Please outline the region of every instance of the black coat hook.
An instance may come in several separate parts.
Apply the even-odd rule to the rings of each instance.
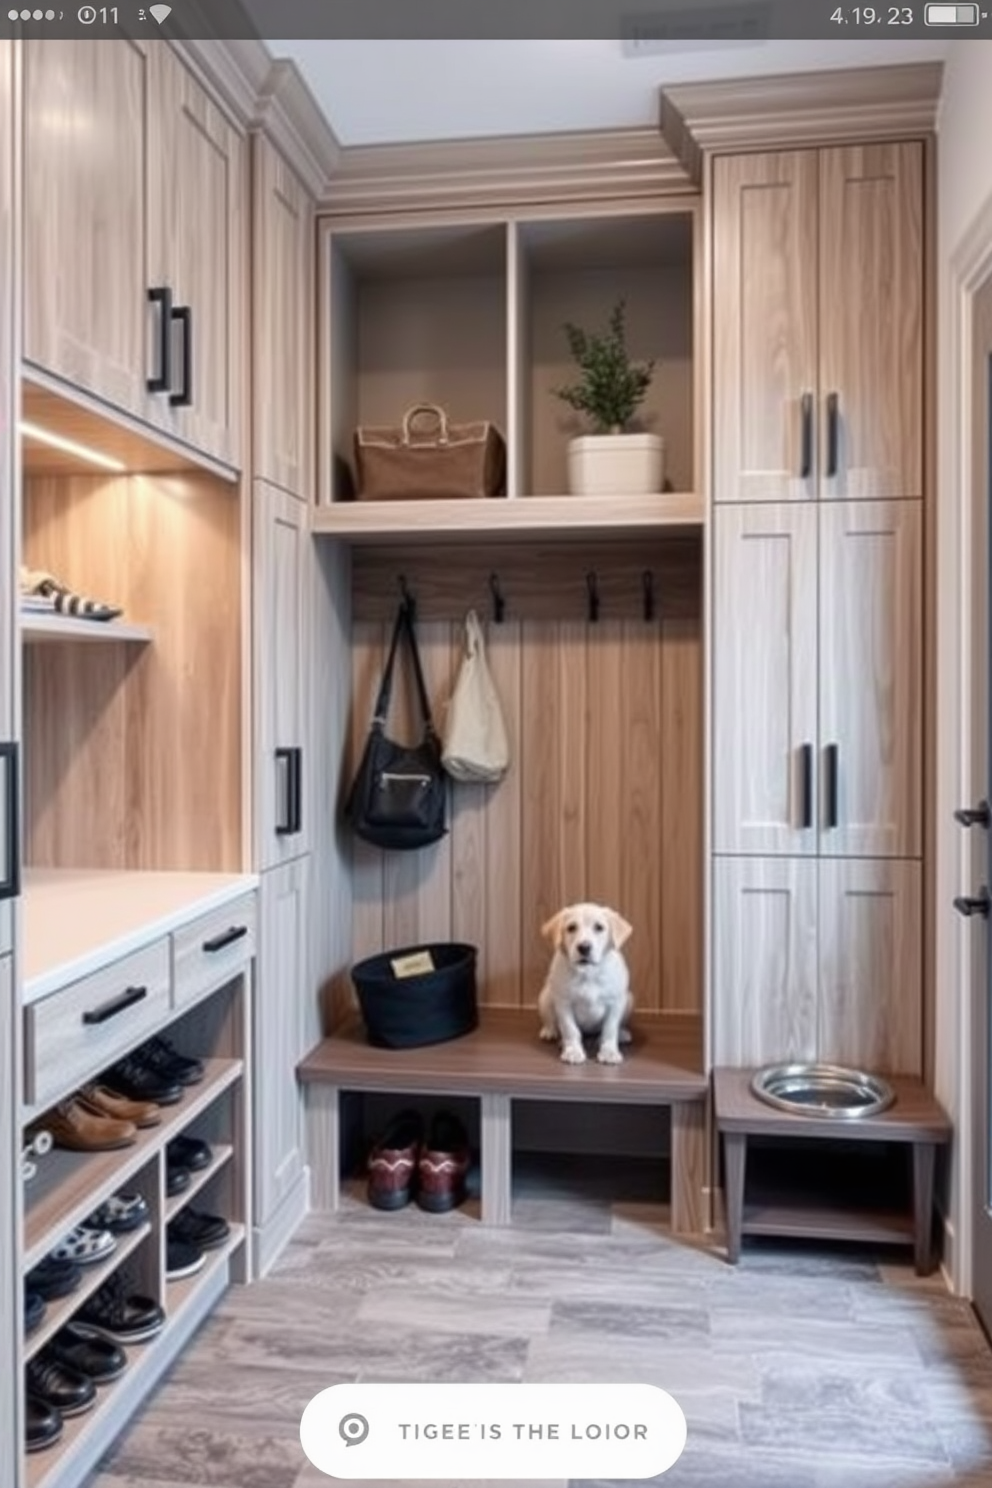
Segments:
[[[505,615],[506,602],[501,590],[498,575],[494,572],[489,575],[489,586],[493,603],[493,614],[494,622],[498,624],[503,623]]]
[[[654,620],[656,611],[653,572],[645,570],[642,575],[643,599],[643,617],[646,623]]]
[[[599,620],[600,601],[598,585],[598,577],[594,570],[586,573],[586,581],[588,596],[588,621],[593,624]]]
[[[414,598],[408,587],[405,575],[401,574],[397,577],[397,582],[401,597],[401,603],[407,610],[411,620],[415,619],[416,607],[416,603]]]

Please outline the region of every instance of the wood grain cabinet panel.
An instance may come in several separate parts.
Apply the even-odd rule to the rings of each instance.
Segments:
[[[253,397],[253,474],[303,499],[312,500],[313,417],[314,235],[313,203],[304,186],[270,142],[260,134],[252,140],[253,197],[252,254]]]
[[[14,326],[16,322],[13,264],[14,236],[14,152],[16,135],[13,126],[13,42],[0,40],[0,428],[13,428],[16,421]],[[15,732],[17,716],[14,694],[17,596],[14,582],[16,545],[15,498],[17,483],[14,440],[0,438],[0,743],[16,748]],[[0,883],[8,894],[17,886],[19,845],[10,819],[11,789],[19,783],[14,754],[0,758]],[[12,898],[0,898],[0,952],[11,951],[13,943]]]
[[[714,519],[714,625],[718,643],[714,651],[714,848],[719,852],[810,854],[817,851],[814,757],[817,735],[817,511],[811,507],[742,504],[717,508]]]
[[[131,39],[102,40],[88,37],[75,40],[51,39],[24,42],[24,353],[26,360],[132,414],[142,416],[145,407],[148,235],[145,171],[152,105],[151,48]]]
[[[922,496],[923,380],[923,145],[918,141],[891,144],[721,157],[715,161],[713,182],[714,494],[715,501],[775,501],[820,498],[867,499]]]
[[[828,502],[820,506],[819,655],[821,810],[820,852],[834,856],[910,858],[922,853],[922,718],[923,696],[922,605],[922,517],[920,501]]]

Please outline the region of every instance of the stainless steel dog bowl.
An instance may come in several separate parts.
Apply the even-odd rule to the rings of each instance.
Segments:
[[[794,1063],[764,1067],[754,1076],[751,1083],[752,1092],[769,1105],[796,1115],[837,1119],[855,1119],[880,1113],[893,1104],[896,1093],[883,1078],[862,1071],[829,1064]]]

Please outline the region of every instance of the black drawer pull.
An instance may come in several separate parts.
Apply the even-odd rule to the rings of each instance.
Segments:
[[[152,393],[169,392],[171,381],[172,293],[168,286],[148,288],[147,296],[149,303],[160,305],[159,326],[159,367],[155,375],[146,379],[147,390]]]
[[[21,881],[19,813],[19,744],[15,741],[0,743],[0,760],[5,761],[6,800],[5,805],[5,831],[4,852],[6,860],[6,872],[0,883],[0,900],[19,897],[21,889]]]
[[[181,361],[182,385],[179,391],[169,391],[169,402],[171,406],[191,406],[193,399],[192,376],[192,359],[193,355],[192,338],[192,309],[188,305],[171,309],[172,320],[180,325],[182,332],[182,357]]]
[[[130,1007],[143,1000],[148,996],[148,986],[130,986],[119,996],[94,1009],[83,1012],[82,1022],[87,1025],[100,1024],[123,1012]]]
[[[812,473],[813,451],[813,395],[809,392],[802,394],[801,403],[801,460],[800,477],[804,480],[808,480]]]
[[[978,915],[983,918],[989,918],[990,908],[992,901],[988,888],[983,886],[977,896],[959,896],[954,898],[953,903],[956,910],[961,914],[967,917]]]
[[[207,953],[216,953],[248,935],[248,927],[244,925],[230,927],[226,930],[202,943],[202,950]]]

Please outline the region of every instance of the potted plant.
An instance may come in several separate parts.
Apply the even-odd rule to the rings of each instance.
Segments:
[[[625,301],[621,299],[612,309],[606,334],[590,333],[567,321],[564,326],[571,354],[581,373],[579,381],[553,390],[569,406],[592,419],[595,432],[571,439],[568,452],[569,489],[574,495],[642,494],[661,491],[664,477],[664,440],[656,434],[628,431],[633,415],[643,400],[652,378],[654,362],[633,362],[627,352],[625,333]]]

